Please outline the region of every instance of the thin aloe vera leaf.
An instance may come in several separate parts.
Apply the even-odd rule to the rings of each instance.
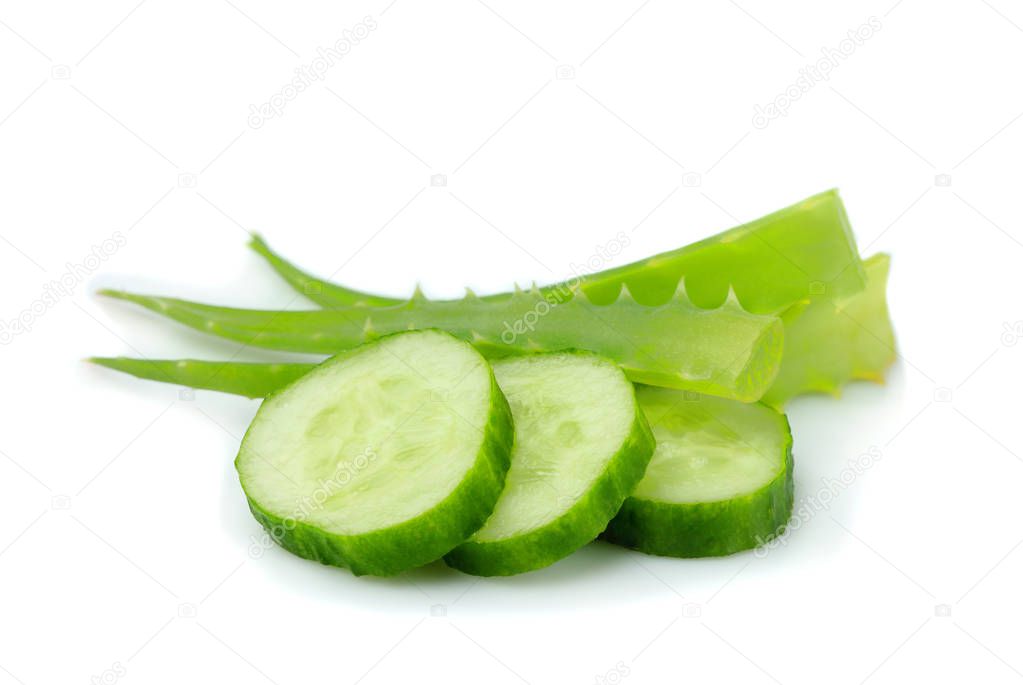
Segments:
[[[86,361],[143,379],[175,384],[198,389],[206,389],[253,398],[261,398],[290,383],[314,368],[315,364],[289,363],[261,363],[209,361],[189,359],[173,360],[152,360],[122,357],[92,357]]]
[[[636,262],[542,288],[544,294],[561,291],[578,284],[589,300],[599,305],[614,302],[624,286],[640,304],[657,305],[670,301],[683,277],[691,301],[701,308],[717,308],[733,290],[744,309],[754,313],[780,313],[801,299],[833,299],[863,290],[865,276],[843,204],[836,190],[829,190],[763,217],[693,244]],[[259,236],[254,236],[250,245],[294,288],[322,307],[330,308],[364,304],[389,306],[400,304],[400,300],[355,290],[322,280],[304,271],[271,250]],[[501,298],[505,293],[483,298]]]
[[[109,290],[100,293],[131,302],[198,330],[254,346],[295,352],[333,354],[391,332],[428,328],[444,330],[475,345],[485,356],[496,358],[517,354],[578,348],[588,350],[615,360],[632,381],[689,390],[745,401],[757,401],[774,380],[781,360],[784,333],[780,317],[748,313],[732,295],[716,309],[702,309],[689,301],[682,283],[671,300],[659,306],[645,306],[636,302],[625,289],[613,305],[597,306],[586,298],[566,294],[562,300],[538,290],[516,292],[498,300],[485,301],[470,294],[460,301],[430,301],[420,296],[393,307],[350,307],[341,309],[306,311],[271,311],[221,307],[173,298],[149,296]]]
[[[293,288],[314,302],[326,307],[343,306],[358,304],[385,306],[399,304],[400,300],[340,287],[315,277],[302,270],[272,250],[259,234],[253,233],[248,245],[264,258],[277,273]]]
[[[785,347],[780,371],[774,383],[762,399],[764,403],[780,408],[794,396],[808,392],[819,392],[837,395],[846,382],[859,379],[883,382],[885,371],[896,359],[894,334],[886,299],[886,289],[890,263],[890,255],[879,253],[864,261],[867,283],[866,289],[849,296],[834,300],[815,300],[804,308],[785,313]]]

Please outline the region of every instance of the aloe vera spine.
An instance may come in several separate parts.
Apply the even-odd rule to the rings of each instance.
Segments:
[[[714,310],[701,309],[688,300],[683,283],[668,303],[653,307],[638,304],[625,289],[613,305],[599,306],[573,293],[559,299],[535,290],[486,301],[471,295],[460,301],[431,301],[419,296],[394,307],[362,307],[309,311],[275,311],[228,308],[169,298],[104,290],[103,294],[132,302],[201,331],[255,346],[295,352],[332,354],[385,334],[409,329],[440,328],[468,341],[492,359],[513,354],[579,348],[616,360],[632,381],[689,390],[745,401],[755,401],[767,390],[777,373],[783,346],[783,327],[779,317],[747,313],[732,296]]]

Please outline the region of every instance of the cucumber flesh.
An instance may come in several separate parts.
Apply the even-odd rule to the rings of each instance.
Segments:
[[[646,474],[603,534],[604,539],[651,554],[679,557],[720,556],[756,547],[781,533],[791,514],[793,503],[793,471],[791,431],[784,415],[760,403],[749,404],[673,390],[643,386],[637,387],[637,398],[658,442]]]
[[[350,568],[355,574],[389,575],[436,560],[465,539],[487,519],[503,487],[513,435],[509,408],[486,361],[469,345],[443,332],[428,330],[393,335],[334,357],[265,400],[244,437],[235,465],[253,513],[283,547],[303,557]]]
[[[593,540],[603,530],[641,478],[654,448],[653,436],[636,401],[633,386],[614,362],[590,353],[573,351],[505,359],[493,363],[494,373],[511,406],[515,429],[515,442],[505,488],[485,526],[444,558],[449,565],[475,575],[508,575],[538,569],[555,562]]]

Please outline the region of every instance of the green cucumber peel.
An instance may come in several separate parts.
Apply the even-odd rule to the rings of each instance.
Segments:
[[[691,302],[704,309],[717,308],[733,291],[746,310],[761,314],[778,314],[799,301],[816,296],[817,289],[826,284],[826,297],[848,295],[864,288],[865,278],[844,206],[836,190],[830,190],[693,244],[639,261],[542,288],[543,294],[573,289],[577,284],[592,303],[605,304],[613,303],[625,287],[640,304],[657,305],[670,301],[684,277]],[[250,244],[288,284],[322,307],[331,308],[358,305],[394,306],[402,300],[343,287],[308,274],[272,250],[260,236],[254,235]],[[507,292],[483,298],[498,299]]]
[[[580,350],[499,359],[492,364],[497,383],[510,403],[516,436],[506,483],[494,511],[482,528],[444,557],[450,566],[475,575],[508,575],[542,568],[564,557],[593,540],[603,530],[641,478],[654,449],[654,438],[635,398],[633,386],[613,362]],[[142,378],[254,397],[271,394],[318,367],[311,363],[268,364],[187,360],[142,360],[118,358],[93,358],[95,363]]]
[[[513,439],[511,412],[488,364],[472,347],[438,330],[400,333],[333,357],[264,400],[242,442],[235,464],[253,515],[281,546],[301,557],[348,568],[355,574],[392,575],[434,561],[464,541],[487,520],[503,488]]]
[[[615,360],[633,381],[700,392],[745,401],[755,401],[769,388],[778,371],[783,348],[783,327],[780,317],[747,313],[732,294],[715,309],[700,309],[689,300],[683,281],[668,302],[657,306],[639,305],[625,288],[611,305],[596,305],[570,288],[562,298],[536,289],[516,292],[498,299],[484,300],[470,293],[460,301],[430,301],[418,294],[403,304],[387,307],[354,306],[341,309],[305,311],[270,311],[222,307],[177,299],[106,290],[100,294],[129,301],[198,330],[249,345],[293,352],[332,354],[387,334],[410,329],[438,328],[469,342],[489,358],[574,348],[585,349]]]
[[[793,508],[793,470],[791,430],[784,415],[761,403],[742,403],[661,388],[637,387],[637,397],[655,435],[657,446],[643,479],[601,536],[605,540],[651,554],[678,557],[721,556],[757,547],[783,531]]]
[[[516,437],[505,487],[488,521],[466,541],[444,557],[447,564],[466,573],[488,576],[517,574],[542,568],[563,558],[597,538],[642,477],[654,448],[654,438],[636,401],[633,386],[613,362],[589,353],[576,351],[509,358],[493,362],[494,374],[511,407]]]

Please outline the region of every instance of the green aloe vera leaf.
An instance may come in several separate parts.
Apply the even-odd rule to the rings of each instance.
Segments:
[[[885,371],[896,358],[894,335],[886,300],[886,289],[890,260],[889,255],[881,253],[864,261],[868,284],[864,290],[849,296],[833,300],[815,300],[800,310],[785,313],[785,347],[780,371],[773,384],[761,401],[775,407],[780,407],[794,396],[808,392],[821,392],[837,395],[847,381],[859,379],[882,382]]]
[[[780,407],[795,395],[811,390],[833,393],[846,381],[852,379],[883,381],[883,372],[895,359],[894,337],[885,298],[885,290],[890,260],[888,254],[877,254],[864,261],[868,279],[868,288],[845,301],[840,314],[835,307],[825,307],[825,303],[814,303],[788,323],[781,367],[775,382],[761,401],[775,407]],[[184,360],[149,360],[118,357],[114,358],[90,358],[91,362],[141,378],[253,397],[262,397],[312,369],[314,364],[288,363],[249,363]],[[838,374],[823,375],[822,369],[838,369]]]
[[[121,357],[91,357],[89,362],[144,379],[176,384],[198,389],[206,389],[254,398],[261,398],[286,385],[314,368],[315,364],[287,363],[259,363],[207,361],[190,359],[174,360],[152,360]]]
[[[638,304],[625,289],[613,305],[601,306],[567,293],[561,298],[535,291],[514,293],[498,300],[485,301],[471,295],[460,301],[430,301],[420,296],[393,307],[361,307],[308,311],[268,311],[221,307],[172,298],[149,296],[107,290],[103,294],[132,302],[201,331],[255,346],[295,352],[332,354],[386,334],[404,330],[435,328],[451,332],[492,358],[516,354],[578,348],[606,356],[618,363],[632,381],[689,390],[745,401],[757,401],[774,380],[781,359],[784,333],[780,317],[750,314],[731,296],[715,310],[703,309],[690,302],[681,284],[673,298],[663,305],[651,307]]]
[[[401,300],[343,288],[317,278],[305,272],[273,251],[260,235],[253,233],[248,245],[266,260],[278,274],[288,282],[294,289],[303,294],[312,301],[325,307],[342,306],[357,304],[384,306],[399,304]]]
[[[545,294],[578,285],[592,302],[605,305],[616,300],[624,285],[640,304],[657,305],[670,301],[683,277],[692,302],[702,308],[715,308],[725,301],[731,288],[744,308],[753,313],[779,313],[812,294],[832,298],[855,293],[864,288],[865,278],[844,207],[836,190],[829,190],[763,217],[684,247],[635,262],[543,288]],[[389,306],[399,304],[401,300],[350,289],[313,277],[272,251],[258,235],[249,244],[294,288],[327,309],[361,304]],[[483,298],[500,298],[504,293]]]
[[[808,392],[837,393],[848,380],[867,380],[883,382],[884,372],[896,359],[894,335],[886,301],[886,288],[890,259],[887,254],[877,254],[864,261],[868,279],[867,288],[837,304],[819,301],[802,308],[793,308],[782,317],[786,324],[784,351],[779,372],[772,385],[761,401],[779,409],[793,397]],[[190,360],[150,360],[119,358],[93,358],[89,361],[142,378],[254,397],[260,397],[306,372],[312,365],[296,364],[225,363]]]

